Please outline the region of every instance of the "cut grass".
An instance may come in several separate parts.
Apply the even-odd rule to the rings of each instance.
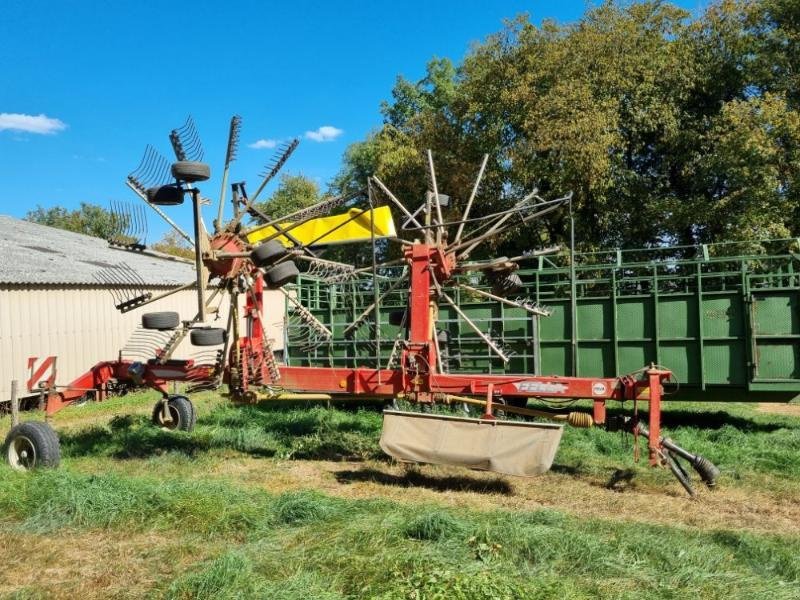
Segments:
[[[620,437],[597,430],[566,430],[553,473],[536,480],[513,480],[492,475],[426,467],[405,472],[385,460],[378,447],[381,413],[369,408],[336,409],[287,405],[232,407],[210,394],[198,395],[199,426],[191,433],[161,431],[148,424],[152,396],[139,396],[58,414],[64,457],[62,470],[21,474],[0,467],[0,537],[26,547],[46,535],[60,540],[65,563],[70,560],[68,539],[139,537],[171,540],[181,549],[166,577],[146,577],[144,567],[131,570],[128,590],[104,576],[88,582],[50,580],[36,584],[36,562],[16,561],[12,568],[31,571],[15,585],[9,576],[0,591],[21,597],[58,596],[154,595],[170,598],[635,598],[645,593],[659,597],[742,598],[792,598],[800,596],[800,531],[791,519],[800,488],[800,418],[755,412],[751,406],[666,405],[665,431],[686,448],[703,453],[723,467],[722,489],[693,503],[682,496],[667,472],[630,464],[631,449]],[[141,549],[126,559],[149,565],[154,552]]]
[[[479,511],[405,506],[383,501],[346,501],[309,491],[278,495],[207,483],[160,483],[155,479],[129,478],[122,484],[117,476],[86,476],[54,471],[24,475],[3,470],[0,497],[6,499],[0,507],[17,531],[54,531],[65,529],[155,530],[210,535],[230,540],[231,550],[174,581],[161,592],[170,597],[226,597],[271,596],[280,584],[287,599],[303,586],[286,587],[285,579],[313,583],[331,597],[441,597],[473,598],[562,597],[615,597],[645,593],[708,596],[793,598],[800,594],[800,539],[796,536],[759,536],[733,531],[695,531],[679,528],[573,518],[555,511]]]

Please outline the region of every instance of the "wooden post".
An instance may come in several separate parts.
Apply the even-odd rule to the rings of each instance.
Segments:
[[[18,384],[18,380],[12,380],[11,385],[11,404],[12,424],[12,428],[19,424],[19,406],[17,394]]]

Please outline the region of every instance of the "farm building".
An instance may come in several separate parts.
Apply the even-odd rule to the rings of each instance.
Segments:
[[[162,293],[192,281],[195,277],[194,264],[153,252],[133,252],[111,247],[105,240],[0,215],[0,402],[9,401],[11,380],[18,380],[20,397],[36,393],[35,381],[29,382],[32,371],[41,366],[47,357],[56,356],[57,383],[63,386],[101,360],[114,359],[127,352],[132,357],[143,350],[135,337],[140,329],[141,314],[159,311],[176,311],[184,319],[191,319],[197,311],[196,293],[191,289],[183,290],[146,306],[121,314],[115,307],[112,292],[115,286],[99,281],[102,271],[122,265],[134,272],[145,292]],[[266,294],[265,301],[278,318],[270,320],[268,332],[277,351],[283,348],[282,330],[283,296]],[[185,339],[174,356],[191,357],[194,350]],[[227,299],[221,302],[216,327],[227,320]]]

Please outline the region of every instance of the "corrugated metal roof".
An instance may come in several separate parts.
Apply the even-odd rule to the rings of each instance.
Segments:
[[[17,219],[6,215],[0,215],[0,283],[25,284],[92,284],[99,285],[94,276],[102,270],[123,263],[135,271],[147,285],[171,285],[188,283],[196,277],[193,265],[163,257],[111,248],[105,240]]]

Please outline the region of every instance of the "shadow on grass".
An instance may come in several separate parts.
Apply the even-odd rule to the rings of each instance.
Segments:
[[[147,417],[126,415],[113,418],[107,426],[99,426],[61,433],[60,438],[66,457],[106,456],[120,459],[133,458],[145,458],[170,453],[178,453],[189,457],[215,450],[233,450],[256,457],[279,457],[287,459],[340,461],[349,460],[379,459],[383,456],[377,445],[377,425],[366,420],[332,418],[326,412],[288,412],[258,410],[254,407],[245,407],[237,410],[210,414],[198,420],[198,428],[191,433],[164,430],[152,425]]]
[[[383,485],[408,488],[413,487],[422,487],[440,492],[458,491],[491,494],[514,495],[514,489],[508,482],[498,478],[494,479],[479,479],[473,478],[468,475],[452,476],[436,476],[428,475],[416,470],[411,470],[402,475],[396,475],[371,468],[367,468],[359,470],[344,470],[334,473],[338,483],[347,484],[359,482],[377,483]]]
[[[636,476],[635,470],[631,469],[614,469],[610,477],[604,486],[607,489],[615,491],[623,491],[632,487]]]
[[[778,420],[767,421],[765,417],[777,415],[762,415],[751,418],[733,414],[723,410],[710,411],[699,408],[697,410],[671,409],[668,404],[662,405],[662,426],[669,428],[687,427],[699,429],[716,430],[728,426],[744,432],[758,432],[769,433],[792,426]],[[631,411],[612,405],[608,408],[608,415],[631,415]],[[639,410],[639,419],[646,421],[649,414],[644,403],[645,410]]]

